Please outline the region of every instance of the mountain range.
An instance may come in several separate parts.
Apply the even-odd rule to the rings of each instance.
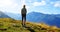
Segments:
[[[60,27],[59,23],[60,25],[60,14],[45,14],[37,12],[30,12],[32,13],[28,13],[26,17],[27,17],[27,21],[39,23],[42,22],[52,26],[55,26]],[[19,14],[8,13],[4,13],[7,15],[12,18],[19,20],[21,20],[21,15]],[[1,13],[0,12],[0,14],[1,14]],[[2,15],[3,15],[3,14],[2,13]],[[0,17],[1,17],[1,16],[0,15]]]
[[[60,27],[60,17],[56,14],[57,15],[53,14],[44,14],[36,12],[32,12],[28,14],[27,17],[28,21],[32,21],[40,23],[41,22],[48,24],[48,25]]]
[[[0,11],[0,18],[12,18],[10,17],[4,13]]]

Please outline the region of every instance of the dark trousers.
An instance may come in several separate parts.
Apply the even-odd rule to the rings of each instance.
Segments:
[[[22,25],[25,25],[26,23],[26,14],[22,14]]]

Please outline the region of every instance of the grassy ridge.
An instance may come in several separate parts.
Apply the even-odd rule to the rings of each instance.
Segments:
[[[22,26],[21,22],[22,24],[21,20],[16,20],[9,18],[0,18],[0,32],[60,32],[60,28],[58,28],[55,26],[49,26],[43,23],[37,24],[36,23],[26,22],[26,26],[28,26],[26,28],[22,27]]]

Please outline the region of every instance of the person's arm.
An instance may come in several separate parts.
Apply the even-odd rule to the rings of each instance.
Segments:
[[[22,10],[24,9],[21,9],[21,13],[22,15]]]
[[[25,8],[26,12],[27,14],[27,10]]]

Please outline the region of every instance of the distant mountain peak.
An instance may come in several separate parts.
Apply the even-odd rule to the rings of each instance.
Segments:
[[[10,18],[10,17],[1,11],[0,12],[0,18]]]
[[[59,23],[60,24],[59,20],[60,22],[60,18],[56,16],[51,14],[52,15],[48,14],[45,14],[37,12],[32,12],[27,15],[27,20],[32,22],[36,22],[40,23],[41,21],[49,25],[55,25],[59,27],[60,27]]]

